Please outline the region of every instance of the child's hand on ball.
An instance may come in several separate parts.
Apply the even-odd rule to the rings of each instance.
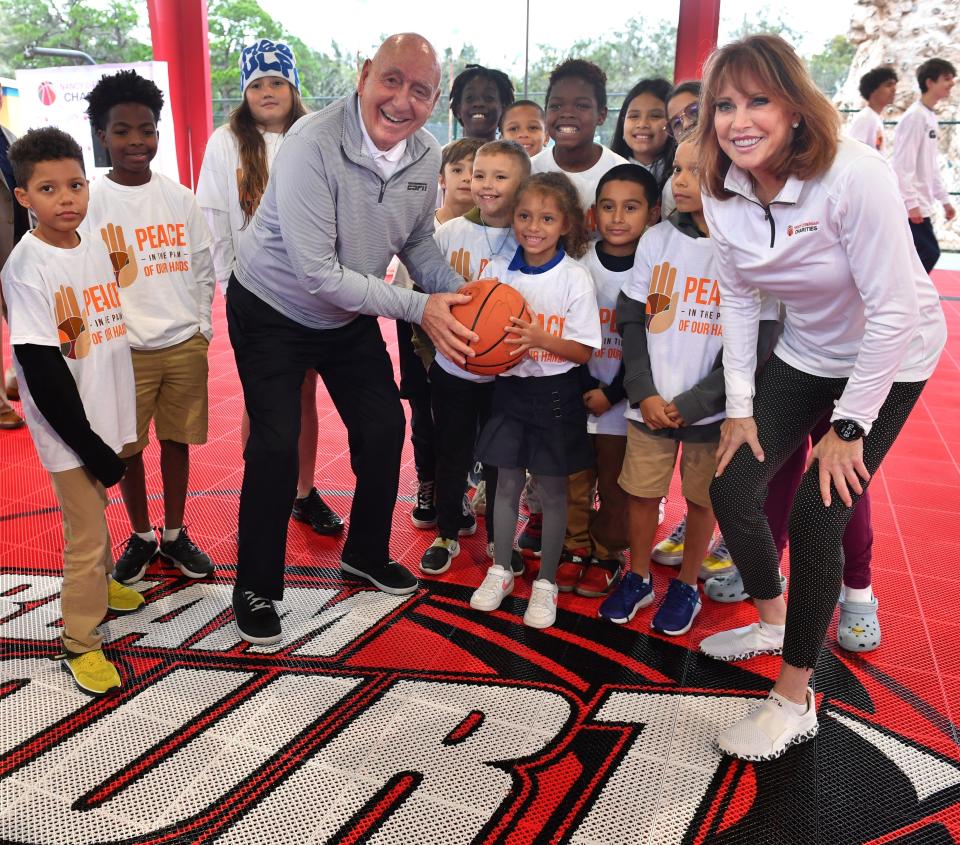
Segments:
[[[542,348],[549,340],[549,334],[540,326],[517,317],[510,317],[511,325],[504,327],[504,331],[512,335],[503,342],[516,347],[511,350],[511,355],[519,355],[536,348]]]

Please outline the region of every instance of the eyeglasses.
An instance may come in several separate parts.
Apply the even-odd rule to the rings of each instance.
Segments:
[[[684,131],[696,126],[698,121],[699,107],[699,101],[693,101],[685,107],[667,122],[667,130],[670,135],[676,139],[679,140]]]

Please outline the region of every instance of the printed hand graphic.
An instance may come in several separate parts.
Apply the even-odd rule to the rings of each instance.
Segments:
[[[450,262],[452,269],[463,277],[467,281],[471,281],[473,277],[471,273],[471,253],[462,248],[457,250],[451,255]]]
[[[660,333],[670,328],[676,316],[680,292],[674,293],[674,287],[677,273],[677,269],[666,262],[653,267],[651,282],[646,307],[646,314],[647,332],[652,333]]]
[[[121,288],[131,285],[137,277],[138,269],[133,244],[126,245],[122,227],[111,224],[107,224],[106,228],[101,228],[101,236],[109,251],[116,280]]]
[[[61,352],[66,357],[72,359],[83,359],[89,352],[91,341],[90,335],[83,313],[80,308],[75,294],[72,288],[61,286],[59,292],[55,293],[55,311]]]

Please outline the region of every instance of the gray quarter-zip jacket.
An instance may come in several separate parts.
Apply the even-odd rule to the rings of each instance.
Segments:
[[[235,275],[245,288],[290,319],[310,328],[329,329],[343,326],[360,314],[385,316],[419,323],[428,295],[386,284],[383,278],[391,258],[397,254],[419,286],[429,292],[454,291],[463,284],[433,240],[437,184],[441,155],[437,141],[423,128],[407,139],[406,149],[393,176],[385,180],[364,147],[355,93],[299,120],[287,134],[272,167],[267,188],[251,224],[239,234]]]

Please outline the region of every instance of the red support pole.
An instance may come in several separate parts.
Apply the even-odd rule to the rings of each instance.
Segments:
[[[181,182],[191,189],[195,188],[207,140],[213,132],[210,59],[208,39],[207,5],[205,0],[148,0],[148,7],[154,57],[157,61],[167,61],[168,67],[172,111],[175,123],[177,157]]]
[[[680,0],[680,5],[675,62],[674,79],[676,83],[700,78],[704,62],[717,44],[721,0]]]

